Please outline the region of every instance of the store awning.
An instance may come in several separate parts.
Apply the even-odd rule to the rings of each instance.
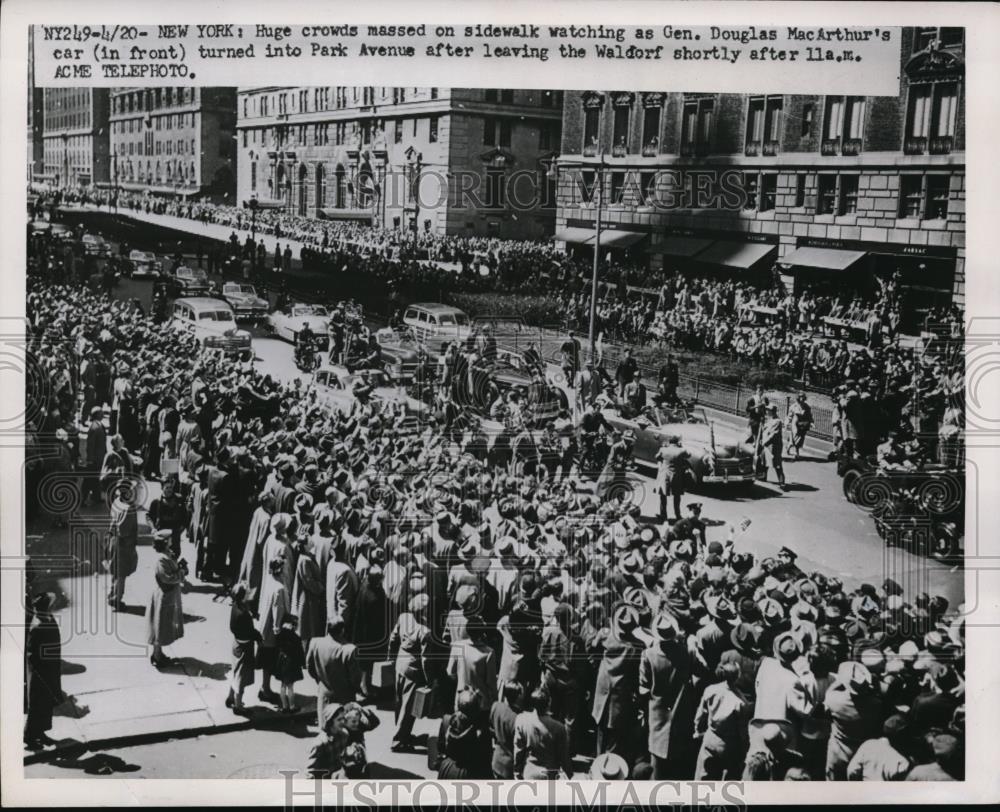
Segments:
[[[662,242],[648,247],[648,252],[680,257],[692,257],[712,245],[712,239],[678,236],[669,236]]]
[[[319,211],[323,218],[331,220],[357,220],[370,221],[373,216],[371,209],[356,210],[358,209],[324,208]]]
[[[812,247],[801,247],[794,250],[780,259],[778,264],[788,267],[803,267],[830,270],[845,270],[865,256],[865,252],[840,249]]]
[[[749,269],[762,260],[777,249],[777,245],[765,243],[752,243],[736,241],[718,240],[695,257],[698,262],[717,265],[739,269]]]
[[[594,229],[574,227],[567,227],[557,231],[554,236],[555,240],[582,244],[592,242],[595,235]]]
[[[621,249],[632,247],[647,236],[646,234],[621,230],[602,230],[600,238],[600,246]]]

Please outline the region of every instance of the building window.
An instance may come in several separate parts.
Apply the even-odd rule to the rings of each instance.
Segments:
[[[545,107],[556,108],[561,108],[562,104],[562,91],[547,90],[542,92],[541,99],[541,105]]]
[[[834,214],[836,209],[837,195],[837,176],[830,174],[819,174],[818,179],[817,202],[817,214]]]
[[[751,98],[749,104],[747,120],[746,145],[746,154],[751,156],[760,155],[776,155],[780,129],[781,114],[783,107],[783,96],[767,96]]]
[[[242,133],[242,146],[247,149],[248,143],[248,133],[245,129]]]
[[[642,150],[642,155],[654,156],[658,153],[659,147],[659,138],[661,114],[662,108],[658,105],[645,106],[643,117]]]
[[[923,193],[923,175],[901,175],[900,182],[899,216],[903,218],[912,218],[917,219],[921,217]]]
[[[858,198],[858,188],[859,176],[853,175],[840,175],[839,180],[840,185],[839,192],[839,200],[838,211],[839,215],[853,214],[857,212]]]
[[[759,211],[769,211],[775,208],[777,193],[777,174],[771,173],[762,174],[761,181],[761,195]]]
[[[823,155],[856,155],[861,152],[863,140],[865,121],[866,101],[864,97],[838,97],[827,97],[824,124],[824,136],[821,150]]]
[[[429,119],[429,143],[437,143],[438,139],[438,117],[433,117]]]
[[[705,154],[709,152],[710,148],[714,110],[714,99],[697,99],[684,102],[681,146],[683,155]]]
[[[257,187],[257,162],[253,161],[250,165],[250,185],[251,191],[256,191]]]
[[[625,201],[625,172],[612,172],[610,178],[610,202],[614,205],[622,205]]]
[[[551,122],[542,122],[539,127],[539,151],[546,151],[556,150],[558,147],[558,130],[556,125]]]
[[[484,98],[485,102],[494,104],[498,103],[498,89],[487,89],[484,94]]]
[[[912,85],[909,90],[907,121],[907,137],[904,144],[905,154],[947,153],[952,151],[957,117],[958,89],[957,82],[940,82],[931,84]]]
[[[949,191],[949,177],[945,175],[927,175],[926,180],[926,195],[927,203],[925,214],[926,219],[946,219],[948,211]]]
[[[584,110],[584,143],[583,148],[584,154],[596,154],[599,141],[600,107],[590,107]]]
[[[509,105],[514,103],[514,91],[511,89],[505,89],[500,91],[500,103]]]
[[[501,208],[505,205],[504,194],[505,177],[503,168],[499,167],[487,167],[486,188],[486,206],[489,208]]]
[[[628,143],[630,116],[630,108],[625,105],[616,105],[614,109],[613,126],[613,134],[612,151],[614,155],[623,155],[627,153],[628,149]]]
[[[403,136],[403,122],[401,119],[394,122],[394,143],[398,144],[402,142]]]
[[[438,97],[439,92],[438,88],[435,87],[430,89],[430,96],[431,100],[436,100]]]
[[[958,27],[919,27],[915,29],[914,42],[914,53],[928,48],[933,41],[939,40],[942,47],[958,47],[963,44],[964,36],[964,28]]]
[[[506,147],[510,147],[511,141],[511,126],[509,120],[490,117],[484,118],[484,145]]]
[[[745,197],[743,209],[747,210],[753,210],[758,208],[758,174],[755,172],[745,172],[743,175],[743,186]]]

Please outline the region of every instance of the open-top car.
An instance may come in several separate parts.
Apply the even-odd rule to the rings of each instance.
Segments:
[[[385,372],[378,370],[367,370],[357,373],[349,373],[344,367],[332,365],[324,365],[314,373],[312,388],[318,401],[332,408],[348,412],[352,403],[358,399],[357,390],[367,384],[371,389],[370,395],[371,399],[398,406],[403,406],[408,414],[416,415],[428,410],[425,404],[409,396],[403,388],[395,385]]]
[[[634,436],[633,456],[637,461],[653,464],[663,441],[675,436],[680,438],[680,446],[690,453],[691,472],[695,485],[708,484],[748,484],[754,481],[754,451],[751,445],[739,442],[722,442],[715,439],[713,425],[702,408],[659,409],[654,407],[631,419],[624,418],[619,411],[609,408],[603,410],[604,417],[613,427],[621,431],[630,431]]]
[[[310,329],[315,336],[325,343],[328,332],[329,313],[326,306],[300,303],[292,303],[271,313],[268,317],[268,324],[276,337],[295,343],[298,332],[302,330],[304,324],[308,324]]]
[[[158,277],[162,271],[162,265],[153,252],[134,249],[129,253],[125,267],[126,274],[134,278],[149,277]]]
[[[268,301],[259,295],[253,285],[240,282],[227,282],[222,285],[221,298],[231,306],[237,320],[257,321],[266,317],[268,309]]]

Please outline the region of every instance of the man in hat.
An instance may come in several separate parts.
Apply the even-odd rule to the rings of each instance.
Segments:
[[[798,459],[799,455],[807,434],[813,423],[813,416],[805,393],[800,393],[789,407],[786,417],[786,422],[789,432],[791,455],[793,459]]]
[[[55,597],[54,593],[42,593],[34,598],[31,603],[33,615],[26,639],[25,681],[26,695],[25,718],[23,736],[25,745],[30,749],[37,750],[55,742],[46,734],[52,727],[53,710],[66,699],[61,687],[61,636],[58,624],[52,614]]]
[[[431,631],[428,625],[429,598],[425,593],[411,597],[406,611],[399,616],[389,640],[389,658],[395,660],[396,683],[395,700],[395,728],[391,748],[394,753],[412,750],[413,706],[418,688],[427,685],[428,648],[432,641]]]
[[[698,629],[691,644],[697,667],[703,676],[711,678],[714,674],[723,652],[730,648],[732,629],[737,620],[735,609],[729,599],[720,595],[710,595],[703,599],[708,616],[707,621]]]
[[[687,647],[674,618],[668,614],[661,614],[653,628],[654,638],[652,644],[641,652],[638,689],[639,697],[647,699],[648,750],[652,757],[653,780],[684,779],[687,756],[690,749],[695,700],[690,657]]]
[[[544,687],[534,689],[528,700],[526,709],[519,714],[515,721],[513,758],[515,776],[526,781],[548,780],[563,777],[570,778],[573,774],[567,727],[550,715],[550,696]]]
[[[934,758],[933,762],[914,766],[907,775],[905,781],[953,781],[962,780],[964,773],[964,763],[962,742],[954,734],[947,732],[935,734],[931,740],[931,747]]]
[[[700,550],[705,543],[706,522],[701,518],[702,502],[692,502],[687,504],[688,515],[676,522],[669,528],[667,536],[668,541],[689,539],[696,540]]]
[[[311,638],[306,655],[306,664],[309,675],[317,682],[317,715],[322,729],[325,705],[341,704],[353,701],[362,686],[362,675],[355,646],[346,640],[344,632],[344,620],[340,615],[327,615],[326,636]]]
[[[782,729],[790,747],[796,750],[803,719],[814,714],[818,699],[810,693],[810,684],[801,677],[796,669],[796,663],[802,655],[802,647],[797,637],[789,632],[778,635],[774,642],[772,655],[763,658],[757,674],[755,707],[750,729],[750,750],[758,749],[762,745],[761,732],[767,725],[776,724]]]
[[[87,504],[92,496],[94,504],[99,504],[102,500],[100,477],[102,465],[108,450],[107,443],[107,433],[103,423],[103,409],[99,406],[94,406],[91,410],[87,432],[86,451],[86,461],[83,467],[82,494],[83,503]]]
[[[656,455],[657,476],[654,488],[659,495],[659,521],[667,521],[667,496],[672,494],[675,521],[681,521],[680,508],[681,498],[686,491],[687,480],[690,470],[690,453],[682,447],[680,437],[676,435],[663,439]]]
[[[863,742],[878,735],[883,714],[881,701],[875,688],[871,673],[863,664],[847,660],[838,667],[836,679],[826,692],[824,704],[832,720],[830,736],[828,743],[825,769],[826,781],[846,780],[848,764]]]
[[[613,612],[611,628],[605,632],[600,643],[600,660],[593,700],[592,717],[597,725],[597,754],[612,752],[623,756],[628,761],[633,752],[633,734],[638,717],[639,666],[642,650],[634,634],[638,627],[639,613],[635,607],[622,604]]]
[[[326,600],[328,621],[339,616],[343,621],[346,635],[353,635],[359,586],[358,578],[353,568],[346,561],[344,540],[332,547],[332,555],[326,567]]]

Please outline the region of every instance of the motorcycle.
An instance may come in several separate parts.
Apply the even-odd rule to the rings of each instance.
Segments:
[[[302,373],[312,373],[319,365],[319,355],[313,342],[299,342],[295,348],[294,358],[296,366]]]

